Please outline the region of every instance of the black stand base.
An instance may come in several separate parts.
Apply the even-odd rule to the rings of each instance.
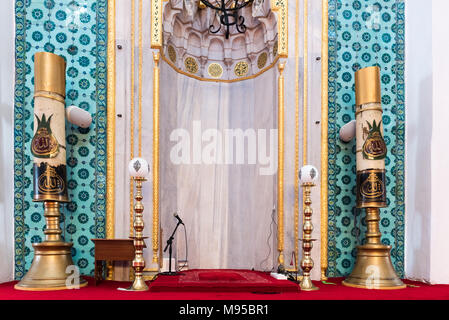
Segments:
[[[183,275],[182,273],[178,272],[170,271],[166,271],[168,272],[162,272],[158,274],[161,275],[165,275],[172,276],[179,275]]]
[[[182,224],[182,222],[178,217],[178,222],[172,234],[168,240],[167,239],[167,244],[164,250],[165,253],[168,248],[169,250],[169,271],[167,272],[159,273],[163,275],[168,275],[172,276],[173,275],[178,275],[180,274],[175,271],[172,271],[172,245],[174,238],[174,236],[180,224]]]

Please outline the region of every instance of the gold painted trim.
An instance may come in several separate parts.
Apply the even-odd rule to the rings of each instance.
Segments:
[[[70,200],[69,200],[67,196],[56,195],[42,194],[34,194],[33,197],[32,201],[35,202],[36,202],[55,201],[64,203],[68,203],[72,201]]]
[[[304,24],[303,28],[304,36],[303,34],[304,39],[303,58],[303,74],[304,78],[303,85],[303,165],[307,165],[308,159],[308,0],[304,0],[304,9],[303,7],[304,15]]]
[[[304,0],[303,7],[303,71],[303,138],[302,136],[303,144],[303,160],[303,166],[307,165],[308,159],[308,0]],[[305,190],[303,187],[302,192],[302,196],[303,202],[302,207],[303,213],[305,208],[305,204],[304,202],[305,196]],[[305,220],[304,214],[303,215],[302,223],[304,224]]]
[[[115,105],[116,83],[116,63],[115,40],[115,30],[116,26],[115,13],[116,9],[115,0],[108,0],[108,29],[107,52],[107,173],[106,196],[106,238],[114,238],[115,221],[114,223],[115,216],[114,212],[115,206],[114,189],[115,183]]]
[[[385,173],[386,171],[385,169],[375,168],[370,168],[372,169],[357,170],[357,174],[374,173]]]
[[[87,286],[89,282],[85,281],[84,282],[80,282],[80,284],[78,285],[69,286],[57,287],[45,287],[39,288],[33,287],[31,288],[18,286],[18,284],[17,283],[14,287],[14,289],[18,290],[27,291],[54,291],[76,289],[82,288]]]
[[[115,21],[116,4],[115,0],[108,0],[108,29],[107,52],[107,162],[106,185],[106,238],[110,239],[114,238],[115,228],[115,196],[114,192],[115,180],[115,114],[116,92],[116,54],[115,50],[116,20]],[[112,280],[114,276],[114,270],[113,265],[110,261],[107,265],[107,280]]]
[[[354,284],[346,282],[344,282],[344,286],[345,286],[362,289],[371,290],[393,290],[406,288],[406,284],[405,284],[401,286],[382,287],[375,287],[372,289],[367,288],[366,286]]]
[[[295,252],[295,271],[298,270],[299,252],[299,180],[297,175],[299,171],[299,42],[298,38],[299,32],[299,0],[296,0],[295,25],[295,147],[294,180],[294,236],[295,242],[294,246]]]
[[[135,19],[135,0],[131,0],[131,71],[130,88],[131,86],[130,95],[130,157],[131,161],[134,157],[134,118],[135,98],[134,94],[135,74]],[[134,227],[133,229],[134,221],[134,186],[133,179],[134,178],[130,177],[129,185],[130,191],[130,219],[129,234],[132,238],[134,234]]]
[[[383,113],[383,109],[380,103],[374,102],[373,103],[373,104],[377,104],[369,107],[362,107],[365,105],[360,105],[360,106],[356,108],[355,116],[356,114],[356,116],[360,113],[366,111],[372,110],[377,111],[381,111],[379,112]]]
[[[153,236],[152,240],[153,244],[153,263],[159,263],[159,257],[158,253],[159,245],[159,174],[159,122],[160,118],[159,105],[159,96],[160,92],[159,87],[160,70],[159,66],[160,56],[160,51],[153,52],[154,65],[153,74]]]
[[[278,52],[277,50],[278,55],[284,58],[288,57],[288,0],[271,0],[271,10],[278,13]]]
[[[159,49],[162,48],[162,15],[163,7],[162,0],[151,0],[151,48],[155,49]]]
[[[140,158],[142,154],[142,88],[143,86],[142,81],[143,59],[143,26],[142,28],[143,20],[143,0],[139,0],[138,17],[138,48],[139,52],[138,61],[138,116],[138,154]]]
[[[279,71],[278,86],[278,184],[277,188],[278,198],[278,205],[278,250],[279,254],[278,259],[278,266],[284,266],[284,183],[284,114],[284,77],[283,73],[285,66],[285,62],[279,62],[278,67]]]
[[[42,97],[54,100],[63,103],[65,106],[65,99],[58,94],[56,93],[45,91],[38,91],[40,92],[35,92],[34,97]]]
[[[241,81],[251,79],[253,79],[257,77],[265,72],[275,66],[279,58],[279,55],[275,58],[273,62],[267,67],[261,70],[257,73],[250,76],[242,77],[234,79],[213,79],[201,77],[184,71],[175,66],[169,59],[166,58],[161,49],[160,54],[160,55],[163,61],[164,61],[177,72],[186,76],[193,78],[197,80],[209,82],[220,82],[229,83]]]
[[[322,0],[322,25],[321,68],[321,196],[321,247],[321,280],[323,281],[327,280],[326,274],[328,266],[328,0]]]

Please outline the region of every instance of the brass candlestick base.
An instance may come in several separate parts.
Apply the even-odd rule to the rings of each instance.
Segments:
[[[20,290],[28,290],[35,291],[72,289],[86,286],[88,282],[84,279],[79,277],[79,284],[68,278],[68,276],[71,276],[73,271],[69,271],[66,273],[68,267],[74,265],[71,254],[72,243],[58,242],[43,242],[38,244],[33,244],[34,252],[34,258],[30,269],[24,277],[14,288]]]
[[[375,244],[360,245],[356,248],[358,249],[356,262],[353,270],[349,277],[343,281],[344,286],[371,289],[401,289],[407,287],[397,276],[392,264],[390,257],[391,246]]]
[[[41,243],[32,244],[35,251],[33,262],[30,269],[21,281],[15,285],[15,289],[36,291],[69,289],[83,287],[87,285],[87,281],[79,276],[75,275],[69,267],[74,265],[71,254],[72,243],[63,242],[60,237],[61,231],[59,225],[59,220],[60,214],[58,202],[45,201],[44,204],[44,216],[46,219],[46,229],[44,232],[47,240]]]
[[[144,237],[143,234],[144,225],[143,214],[144,207],[142,203],[143,196],[142,195],[142,182],[147,180],[144,178],[138,177],[134,177],[136,184],[136,193],[135,200],[136,200],[134,208],[136,213],[134,223],[133,225],[134,229],[134,237],[130,237],[134,240],[135,253],[135,257],[132,262],[132,266],[134,270],[134,281],[132,285],[126,291],[148,291],[149,289],[144,280],[143,273],[145,266],[145,261],[143,255],[143,249],[145,245],[144,240],[148,237]]]
[[[380,240],[381,234],[379,230],[379,221],[380,219],[379,208],[366,208],[367,235],[366,233],[367,244],[363,245],[357,247],[358,251],[355,265],[353,270],[349,277],[343,281],[343,285],[353,287],[369,289],[401,289],[407,287],[396,274],[391,261],[390,254],[391,246],[381,244]]]
[[[319,288],[314,285],[311,280],[310,274],[312,269],[314,265],[314,262],[311,257],[311,251],[313,247],[313,242],[317,239],[312,239],[313,223],[312,225],[312,215],[313,211],[311,207],[311,203],[312,203],[310,195],[311,193],[311,187],[315,185],[312,183],[303,183],[304,193],[304,217],[302,245],[303,251],[303,256],[301,260],[301,267],[303,271],[303,275],[302,279],[300,283],[301,290],[308,291],[319,290]]]

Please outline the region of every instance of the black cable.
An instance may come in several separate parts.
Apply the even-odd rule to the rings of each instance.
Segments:
[[[185,258],[183,266],[179,267],[177,271],[178,272],[182,271],[182,270],[186,265],[188,261],[188,249],[187,236],[185,224],[182,224],[184,228],[185,240],[185,252],[186,250],[185,254]]]
[[[274,217],[276,211],[273,207],[272,212],[272,219],[270,225],[270,232],[267,239],[267,243],[269,250],[267,255],[265,259],[261,261],[259,265],[262,270],[262,264],[267,261],[270,255],[271,251],[270,239],[272,236],[273,224],[276,225],[277,225]],[[268,271],[272,272],[274,270],[274,266],[271,270]]]

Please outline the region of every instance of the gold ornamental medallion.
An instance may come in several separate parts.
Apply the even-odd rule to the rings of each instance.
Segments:
[[[266,52],[264,52],[260,54],[257,61],[258,68],[261,69],[266,65],[267,59],[268,56]]]
[[[208,68],[208,72],[209,76],[210,76],[214,78],[219,78],[221,77],[223,73],[223,69],[221,65],[217,63],[211,63]]]
[[[52,116],[51,114],[47,121],[45,113],[43,114],[40,120],[36,114],[37,123],[38,127],[34,136],[31,143],[31,151],[34,156],[38,158],[53,158],[57,156],[59,152],[59,145],[57,140],[55,136],[53,135],[50,124]]]
[[[168,55],[170,59],[173,63],[177,63],[176,62],[177,57],[176,52],[173,46],[171,45],[169,45],[167,49]]]
[[[373,160],[380,160],[386,157],[387,150],[386,145],[381,133],[380,128],[380,123],[377,125],[375,120],[373,120],[373,124],[368,123],[369,130],[368,135],[366,139],[362,148],[362,151],[364,159]]]
[[[241,61],[237,63],[234,68],[234,72],[236,76],[241,77],[245,76],[248,72],[249,68],[248,63],[244,61]]]
[[[198,65],[197,61],[193,58],[191,57],[187,57],[184,62],[185,67],[187,71],[194,74],[198,72]]]

